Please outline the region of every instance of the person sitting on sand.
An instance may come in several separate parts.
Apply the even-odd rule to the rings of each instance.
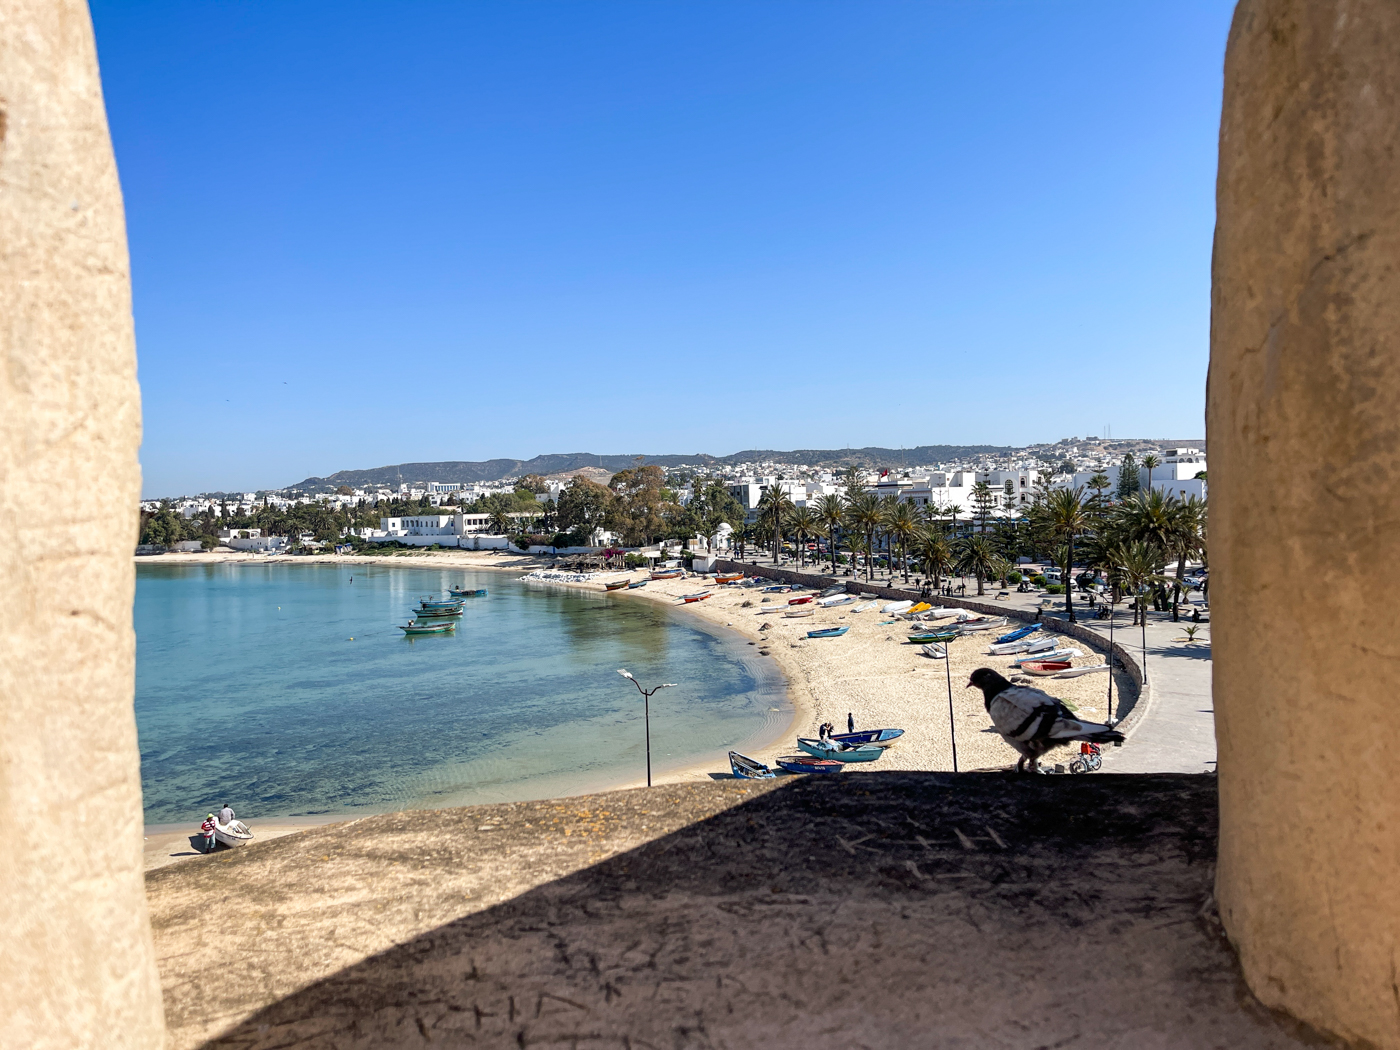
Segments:
[[[204,848],[205,853],[213,852],[216,847],[217,843],[215,836],[216,829],[215,816],[212,812],[207,814],[206,818],[201,825],[201,831],[205,839]]]
[[[218,813],[218,823],[227,826],[235,819],[235,813],[229,805],[225,802]]]

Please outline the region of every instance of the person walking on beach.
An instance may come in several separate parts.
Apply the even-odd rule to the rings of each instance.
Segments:
[[[235,813],[229,805],[225,802],[220,810],[218,814],[218,823],[228,826],[235,818]]]
[[[204,846],[204,852],[209,853],[213,852],[217,844],[215,836],[216,829],[215,816],[211,811],[206,817],[201,826],[201,831],[205,839]]]

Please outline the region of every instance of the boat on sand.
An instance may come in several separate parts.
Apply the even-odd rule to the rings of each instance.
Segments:
[[[229,847],[237,847],[245,844],[253,839],[254,835],[241,820],[234,819],[227,824],[215,823],[215,840]]]
[[[844,767],[841,762],[817,758],[806,755],[793,755],[778,758],[775,763],[784,770],[793,773],[824,774],[831,774],[840,773]]]
[[[768,766],[748,757],[733,751],[729,751],[729,758],[733,775],[737,778],[744,779],[770,779],[776,776]]]

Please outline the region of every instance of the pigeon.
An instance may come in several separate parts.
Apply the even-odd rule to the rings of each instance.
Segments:
[[[1111,726],[1079,720],[1063,703],[1041,690],[1022,685],[1013,685],[993,669],[983,667],[973,671],[968,686],[982,689],[986,709],[991,717],[995,730],[1022,756],[1017,765],[1017,772],[1022,772],[1028,758],[1031,772],[1038,772],[1038,760],[1045,752],[1073,741],[1088,741],[1096,743],[1121,743],[1125,737]]]

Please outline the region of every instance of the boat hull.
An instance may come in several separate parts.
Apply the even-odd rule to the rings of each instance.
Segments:
[[[226,825],[216,823],[215,834],[216,841],[230,847],[236,847],[244,845],[255,837],[243,822],[235,819]]]
[[[877,761],[883,754],[885,749],[869,744],[864,744],[844,749],[839,746],[828,745],[819,740],[808,738],[799,738],[797,742],[799,749],[816,758],[845,763],[859,763]]]
[[[835,774],[843,771],[843,763],[801,755],[799,756],[785,756],[776,760],[776,764],[784,770],[793,773],[818,774]]]
[[[815,639],[826,638],[834,638],[843,636],[849,629],[848,625],[839,627],[829,628],[807,631],[807,637]]]
[[[886,747],[892,746],[904,733],[904,729],[890,728],[877,729],[837,734],[833,734],[830,739],[849,744],[867,744],[875,746]]]
[[[767,766],[739,753],[731,751],[729,755],[732,773],[736,778],[745,779],[771,779],[775,777],[774,772]]]

